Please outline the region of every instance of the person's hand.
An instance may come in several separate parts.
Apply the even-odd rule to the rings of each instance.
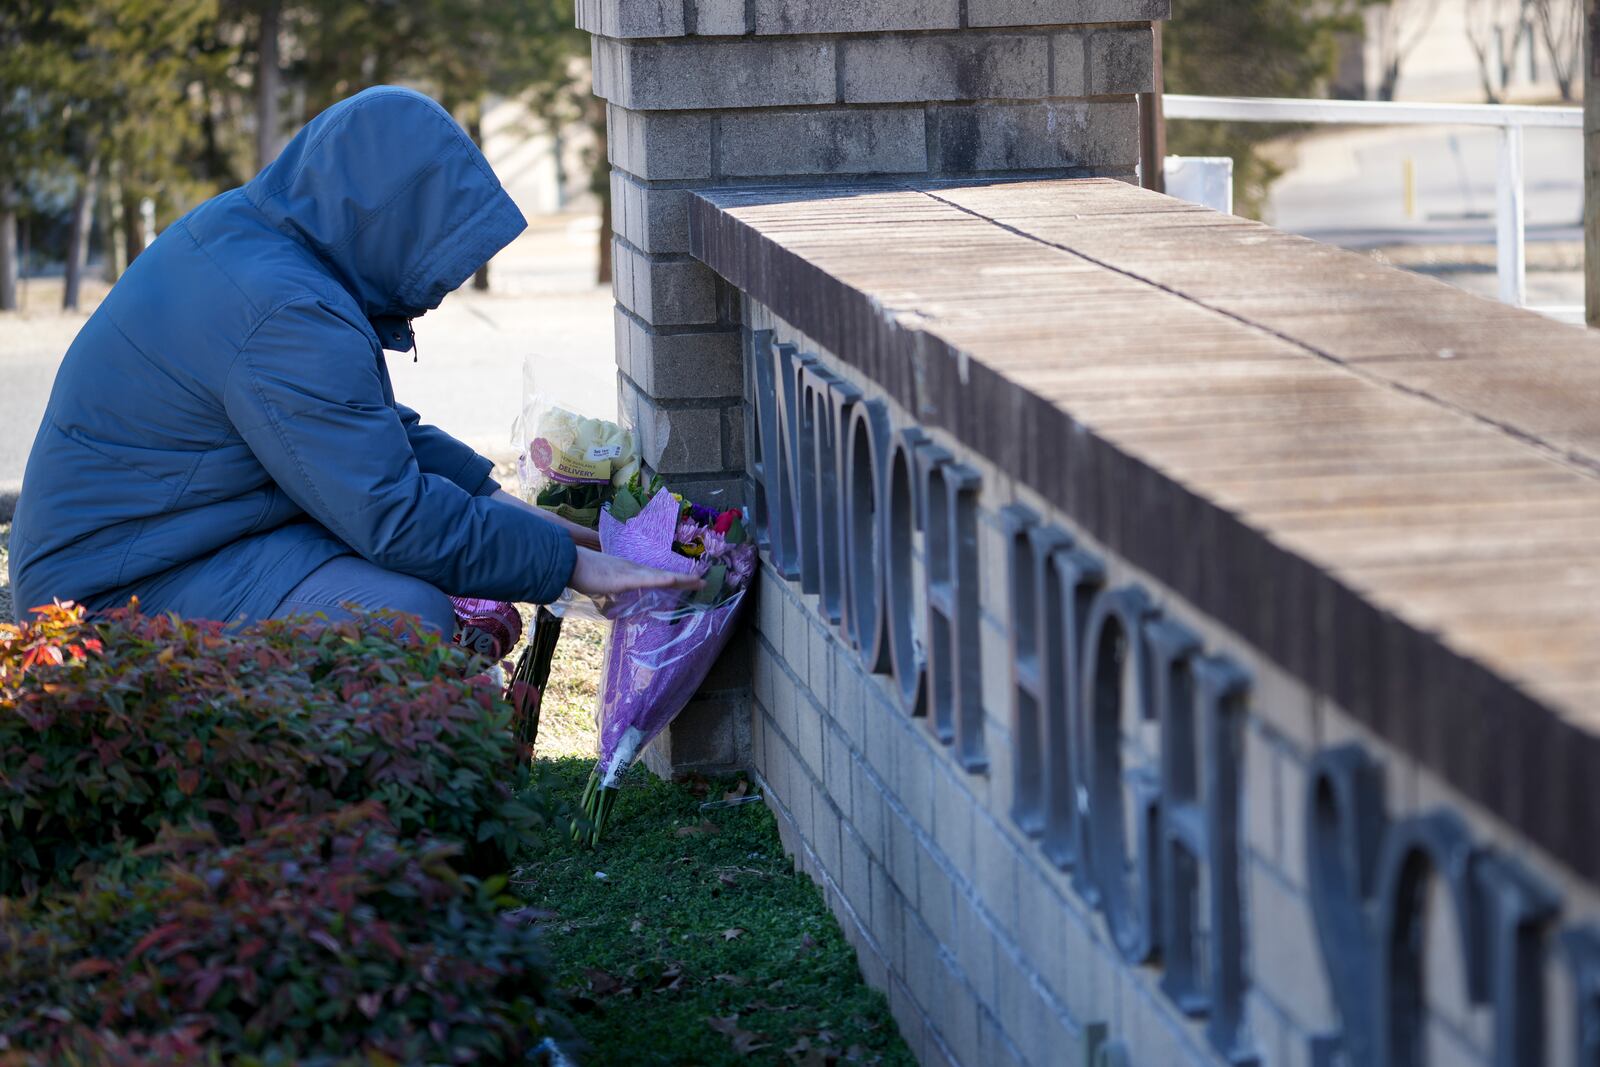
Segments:
[[[579,547],[575,566],[569,584],[572,589],[591,598],[611,597],[636,591],[656,589],[698,591],[704,587],[704,579],[691,575],[661,570]]]

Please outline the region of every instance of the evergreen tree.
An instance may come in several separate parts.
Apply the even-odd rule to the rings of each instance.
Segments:
[[[192,175],[182,163],[197,132],[192,105],[197,46],[216,15],[216,0],[72,0],[54,5],[49,34],[71,59],[60,78],[60,131],[75,180],[63,302],[71,310],[78,305],[100,175],[112,159],[119,163],[126,205],[130,188],[137,195],[183,200]]]
[[[34,184],[60,166],[59,143],[52,131],[53,114],[59,103],[59,89],[69,65],[69,58],[50,28],[51,5],[33,0],[10,0],[0,7],[0,144],[4,150],[0,152],[0,311],[17,308],[17,283],[22,269],[18,253],[19,220],[30,210]]]
[[[1361,29],[1355,0],[1174,0],[1171,20],[1162,34],[1165,88],[1173,93],[1274,97],[1324,96],[1338,63],[1340,35]],[[1284,127],[1265,124],[1181,121],[1169,127],[1169,150],[1176,154],[1230,156],[1235,160],[1235,200],[1239,213],[1258,218],[1270,185],[1282,171],[1254,150],[1259,143],[1282,134]]]

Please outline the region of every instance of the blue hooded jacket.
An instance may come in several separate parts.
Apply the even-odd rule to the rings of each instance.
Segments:
[[[492,498],[491,463],[395,402],[383,351],[411,349],[410,319],[432,309],[526,226],[479,150],[440,106],[411,90],[380,86],[334,105],[299,132],[280,157],[244,187],[217,196],[175,223],[142,253],[87,322],[64,358],[27,465],[10,540],[10,565],[17,615],[59,597],[104,610],[137,595],[146,611],[234,621],[267,617],[298,583],[327,560],[353,552],[387,569],[426,580],[449,594],[545,603],[557,598],[574,569],[575,547],[558,526]]]

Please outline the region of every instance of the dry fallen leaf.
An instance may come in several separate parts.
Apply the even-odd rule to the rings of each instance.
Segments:
[[[744,796],[748,793],[749,787],[748,781],[744,779],[740,779],[733,789],[728,790],[724,795],[723,800],[732,800]]]
[[[719,882],[724,886],[733,887],[737,886],[737,880],[735,876],[727,872],[721,872],[718,877]]]
[[[741,1054],[748,1054],[769,1046],[765,1035],[742,1029],[738,1024],[738,1014],[726,1017],[707,1017],[707,1023],[711,1028],[728,1037],[735,1051]]]
[[[622,988],[622,983],[616,978],[603,970],[596,968],[585,968],[584,973],[590,989],[597,998],[604,998],[612,995]]]
[[[740,937],[747,931],[741,928],[727,928],[722,933],[722,938],[727,941],[731,941]]]
[[[675,832],[675,836],[681,838],[696,835],[711,835],[720,833],[720,828],[708,820],[704,820],[697,825],[680,827]]]
[[[715,981],[722,982],[739,987],[747,985],[749,980],[743,976],[729,973],[722,973],[714,976]]]
[[[630,924],[630,932],[637,933],[641,931],[644,925],[643,919],[635,918]]]

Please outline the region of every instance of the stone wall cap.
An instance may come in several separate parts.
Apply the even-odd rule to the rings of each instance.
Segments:
[[[625,39],[685,37],[774,36],[1032,27],[1155,21],[1170,19],[1171,0],[968,0],[965,20],[958,0],[735,0],[577,0],[577,27],[596,35]]]
[[[926,425],[946,432],[1049,500],[1091,535],[1586,876],[1600,875],[1586,819],[1600,804],[1600,337],[1350,253],[1107,179],[1038,182],[898,182],[700,192],[690,206],[692,253],[885,390]]]

